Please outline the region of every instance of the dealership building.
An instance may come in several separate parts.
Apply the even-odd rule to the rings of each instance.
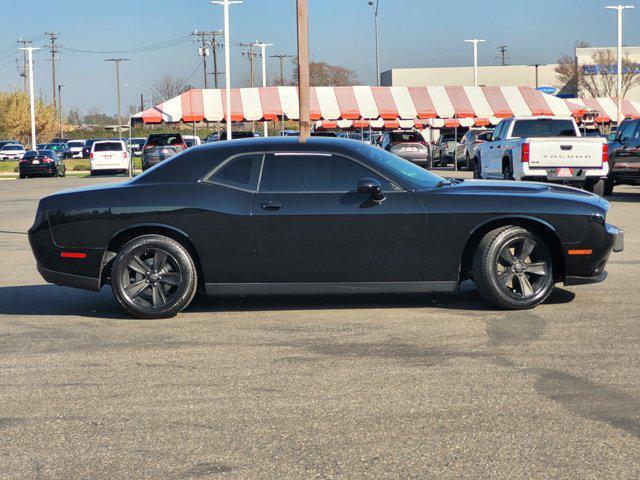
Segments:
[[[557,64],[538,65],[478,66],[478,83],[482,86],[510,86],[547,87],[546,90],[560,96],[568,98],[577,96],[575,85],[562,83],[555,71]],[[446,67],[402,68],[392,69],[381,73],[381,86],[401,86],[412,87],[430,85],[473,85],[474,74],[473,67]],[[575,48],[575,58],[584,75],[601,75],[600,71],[602,66],[596,65],[594,59],[599,52],[612,52],[612,58],[616,58],[616,48]],[[640,68],[640,47],[623,47],[623,57],[627,57]],[[626,97],[631,100],[640,102],[640,85],[630,89]],[[610,71],[615,72],[616,65],[612,65]]]

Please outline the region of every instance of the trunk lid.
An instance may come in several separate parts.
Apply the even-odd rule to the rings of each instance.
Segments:
[[[603,140],[598,138],[570,137],[551,137],[549,138],[532,138],[528,139],[530,151],[530,157],[529,164],[530,168],[600,168],[603,162],[602,161]]]

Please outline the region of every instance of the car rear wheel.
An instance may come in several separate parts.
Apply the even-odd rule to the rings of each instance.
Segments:
[[[555,286],[552,257],[544,242],[530,231],[517,226],[508,226],[493,230],[485,235],[474,254],[473,263],[473,277],[480,295],[490,304],[499,308],[514,310],[532,308],[541,303],[549,296]]]
[[[606,196],[610,196],[613,192],[615,183],[613,179],[609,178],[607,178],[604,183],[604,195]]]
[[[482,179],[481,166],[481,160],[478,156],[474,162],[473,174],[473,178],[476,179]]]
[[[514,180],[513,172],[513,168],[511,162],[512,161],[506,161],[503,166],[502,172],[503,174],[503,179],[506,180]]]
[[[197,282],[197,274],[193,260],[188,252],[181,244],[170,238],[160,235],[143,235],[128,242],[115,257],[111,273],[112,289],[117,300],[130,313],[141,318],[167,318],[175,316],[191,302],[196,292]]]

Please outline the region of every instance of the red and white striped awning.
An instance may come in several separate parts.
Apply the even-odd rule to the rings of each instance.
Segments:
[[[588,112],[595,113],[595,122],[601,123],[617,122],[617,97],[601,97],[599,98],[577,98],[567,100],[567,103],[571,103],[580,107]],[[627,99],[623,99],[622,104],[622,112],[625,118],[640,118],[640,103],[631,101]]]
[[[412,125],[425,125],[427,121],[433,126],[455,125],[467,126],[496,124],[501,118],[513,116],[549,115],[581,117],[586,110],[596,109],[588,99],[566,101],[528,87],[428,86],[422,87],[387,87],[355,86],[351,87],[312,87],[310,93],[311,120],[354,126],[370,126],[377,128],[393,128],[397,125],[406,128]],[[226,98],[224,89],[192,89],[179,96],[136,114],[132,118],[148,123],[198,122],[203,121],[220,122],[226,119]],[[281,119],[298,120],[298,87],[283,86],[277,87],[231,89],[231,121],[256,121]],[[612,99],[590,99],[596,101],[603,114],[599,117],[615,118],[611,114]],[[631,116],[640,116],[640,105],[625,101],[625,105]]]

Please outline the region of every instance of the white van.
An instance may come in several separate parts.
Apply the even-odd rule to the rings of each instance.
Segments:
[[[108,140],[104,141],[97,141],[92,144],[90,155],[90,174],[93,175],[99,171],[117,171],[120,173],[128,174],[130,163],[130,159],[129,154],[126,148],[125,141],[121,140]]]

